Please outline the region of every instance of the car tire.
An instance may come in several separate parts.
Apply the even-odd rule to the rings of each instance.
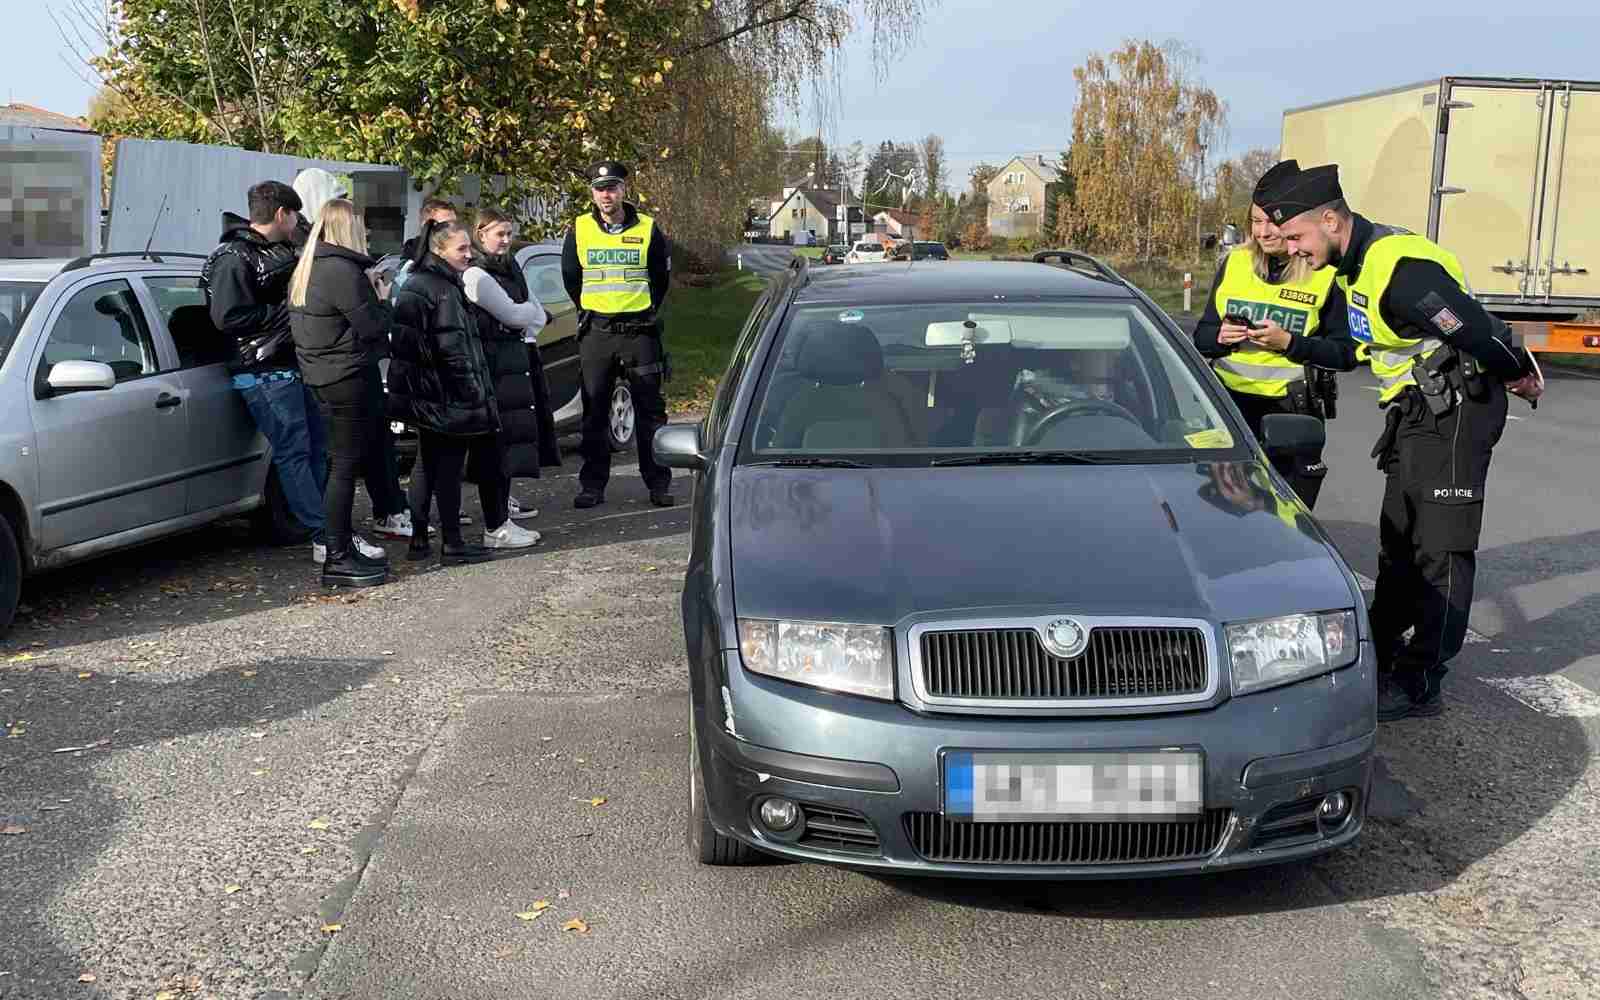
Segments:
[[[257,531],[261,538],[270,544],[282,546],[306,543],[311,537],[311,530],[300,523],[290,510],[275,467],[270,466],[263,489],[263,505],[254,513],[253,520]]]
[[[742,866],[754,864],[762,858],[759,852],[737,839],[719,834],[709,820],[704,795],[703,773],[693,712],[691,704],[688,731],[689,747],[688,808],[687,839],[691,854],[702,864],[710,866]]]
[[[15,531],[7,518],[0,517],[0,634],[7,632],[12,624],[19,602],[23,566],[20,549]]]
[[[619,379],[614,383],[608,414],[608,436],[611,448],[614,453],[625,452],[633,447],[636,435],[636,414],[631,390],[626,381]]]

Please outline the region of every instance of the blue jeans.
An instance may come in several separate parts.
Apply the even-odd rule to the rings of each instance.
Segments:
[[[240,393],[257,427],[270,443],[280,483],[291,513],[304,526],[311,530],[313,543],[325,543],[324,493],[327,481],[327,453],[324,429],[315,399],[297,374],[273,373],[234,376],[234,387]]]

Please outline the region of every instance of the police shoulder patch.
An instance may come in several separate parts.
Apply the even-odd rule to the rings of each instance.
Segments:
[[[1350,296],[1351,302],[1358,307],[1365,308],[1369,305],[1367,296],[1359,292],[1351,291]]]

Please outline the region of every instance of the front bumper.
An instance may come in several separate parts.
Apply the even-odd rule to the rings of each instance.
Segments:
[[[1375,683],[1369,656],[1336,674],[1229,701],[1207,710],[1137,717],[1060,719],[919,715],[901,705],[833,695],[745,674],[734,659],[723,698],[732,705],[735,736],[726,731],[726,704],[714,706],[715,718],[701,718],[706,808],[717,831],[786,858],[903,873],[992,878],[1122,878],[1207,872],[1300,860],[1349,844],[1362,830],[1370,792],[1375,742]],[[1115,750],[1171,746],[1197,747],[1205,754],[1204,815],[1188,823],[958,824],[944,821],[939,759],[946,749],[1025,750]],[[793,830],[776,835],[757,820],[760,800],[770,796],[790,798],[815,822],[819,835]],[[1316,807],[1324,795],[1345,790],[1355,798],[1348,819],[1333,826],[1317,821]]]

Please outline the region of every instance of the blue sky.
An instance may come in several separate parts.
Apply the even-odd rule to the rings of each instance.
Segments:
[[[1203,4],[1038,0],[986,3],[946,0],[931,13],[918,44],[892,65],[887,80],[875,80],[865,30],[851,42],[845,57],[843,113],[824,132],[831,145],[860,139],[870,147],[885,139],[912,141],[932,132],[943,135],[950,155],[952,184],[959,187],[973,162],[1001,162],[1014,152],[1058,152],[1068,144],[1074,90],[1071,71],[1091,51],[1108,51],[1127,38],[1180,39],[1202,54],[1201,76],[1230,105],[1230,151],[1276,145],[1283,109],[1450,74],[1600,79],[1600,1],[1544,0],[1530,8],[1483,0],[1343,0],[1327,5],[1239,3],[1216,0]],[[66,113],[82,114],[94,89],[79,79],[62,58],[63,44],[48,11],[64,9],[68,0],[5,0],[11,46],[0,82],[0,96]],[[792,122],[807,132],[818,126],[809,115]]]

